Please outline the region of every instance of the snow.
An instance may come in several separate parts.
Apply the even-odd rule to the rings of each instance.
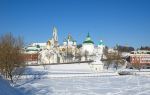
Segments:
[[[63,64],[59,65],[31,66],[26,67],[25,73],[23,75],[14,86],[15,87],[11,87],[7,80],[0,78],[0,95],[149,95],[150,91],[150,76],[149,74],[145,76],[143,73],[149,72],[149,70],[141,70],[142,74],[129,75],[123,76],[119,76],[116,71],[110,70],[104,70],[100,72],[98,71],[93,71],[93,66],[92,66],[88,64],[85,63],[81,64]],[[130,70],[136,72],[140,73],[136,70]]]
[[[59,78],[43,79],[39,79],[27,82],[26,80],[25,84],[19,86],[21,87],[18,88],[24,89],[24,93],[27,95],[149,95],[150,91],[150,79],[146,77],[136,76],[109,76],[105,77],[79,77],[63,78]]]
[[[125,74],[125,72],[130,74],[137,75],[150,76],[150,69],[139,69],[141,70],[133,69],[121,69],[123,70],[118,70],[118,72],[124,72]]]
[[[42,46],[46,46],[46,43],[33,43],[30,45],[35,46],[37,45]]]
[[[99,76],[106,75],[104,76],[109,75],[118,75],[117,72],[111,71],[98,71],[100,70],[96,68],[98,68],[98,64],[90,64],[86,63],[80,64],[76,63],[78,64],[64,64],[54,65],[38,66],[31,66],[27,67],[26,71],[25,72],[23,77],[35,77],[39,75],[41,79],[42,78],[51,78],[56,77],[54,78],[59,77],[84,77]]]
[[[149,95],[150,91],[150,76],[135,75],[131,75],[121,76],[117,75],[116,72],[112,71],[108,71],[98,72],[92,71],[88,64],[64,64],[60,65],[48,65],[43,67],[43,66],[28,66],[25,73],[21,79],[15,87],[19,89],[26,95]]]
[[[5,80],[1,77],[0,78],[0,95],[23,95],[19,90],[12,87],[9,83],[9,82]]]

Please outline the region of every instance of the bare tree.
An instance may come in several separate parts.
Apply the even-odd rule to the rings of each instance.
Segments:
[[[107,67],[106,66],[107,70],[109,67],[113,62],[113,55],[112,54],[108,54],[106,55],[107,59],[106,65]]]
[[[15,75],[17,69],[21,67],[24,67],[24,59],[22,54],[23,40],[21,37],[15,37],[10,33],[6,33],[8,34],[5,34],[1,36],[0,37],[0,73],[6,78],[10,79],[11,81],[12,82],[13,82],[13,78]]]
[[[113,62],[111,54],[108,53],[108,47],[107,47],[103,50],[105,57],[106,55],[107,60],[106,58],[106,64],[105,64],[107,69],[107,71],[110,65],[111,63],[112,65],[112,60]]]
[[[114,69],[115,67],[117,71],[119,65],[123,65],[125,63],[121,56],[121,52],[117,51],[118,52],[114,52],[108,53],[108,48],[105,48],[104,51],[104,55],[105,55],[107,59],[105,60],[107,61],[106,64],[107,68],[106,66],[107,70],[111,64],[115,62],[114,67]]]
[[[137,58],[135,58],[135,63],[132,63],[132,65],[134,68],[139,70],[139,72],[142,67],[141,63],[140,65],[140,60]]]
[[[125,62],[121,56],[121,52],[117,51],[119,52],[114,53],[113,57],[114,56],[113,58],[115,63],[115,66],[114,66],[116,69],[117,70],[119,65],[123,65]]]

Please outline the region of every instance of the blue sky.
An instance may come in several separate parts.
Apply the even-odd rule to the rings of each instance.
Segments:
[[[23,36],[26,43],[37,42],[46,42],[52,35],[52,29],[54,25],[58,28],[59,42],[62,43],[63,39],[69,34],[71,34],[78,44],[83,42],[88,32],[89,32],[92,38],[96,45],[98,44],[99,40],[103,40],[106,45],[112,47],[117,44],[124,45],[128,45],[136,47],[140,47],[142,45],[146,46],[150,46],[150,0],[0,0],[0,35],[7,32],[11,32],[16,36],[20,35]]]

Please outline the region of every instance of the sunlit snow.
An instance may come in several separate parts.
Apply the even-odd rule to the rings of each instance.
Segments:
[[[65,65],[61,67],[57,66],[58,67],[56,70],[55,66],[50,66],[42,67],[44,66],[28,67],[27,71],[26,69],[26,74],[28,75],[24,75],[17,85],[15,87],[21,90],[26,95],[149,95],[150,91],[150,76],[134,75],[120,76],[111,72],[108,72],[111,74],[107,75],[98,73],[95,72],[93,73],[86,69],[77,68],[79,69],[75,71],[75,67],[74,65],[74,69],[70,70],[71,69],[65,67],[66,66],[71,67],[69,65]],[[64,66],[65,68],[63,69]]]

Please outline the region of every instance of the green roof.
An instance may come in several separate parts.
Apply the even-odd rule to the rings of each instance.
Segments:
[[[89,43],[94,44],[94,43],[91,38],[89,34],[89,32],[84,42],[82,43]]]
[[[36,46],[30,46],[25,49],[28,51],[36,51],[40,50],[40,48]]]
[[[103,41],[101,39],[98,45],[104,45]]]
[[[94,42],[92,41],[85,41],[82,43],[90,43],[94,44]]]

